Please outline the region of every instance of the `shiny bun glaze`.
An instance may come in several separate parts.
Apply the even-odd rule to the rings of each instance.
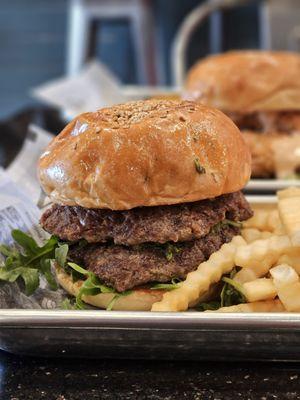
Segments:
[[[189,100],[193,100],[225,111],[250,112],[264,110],[300,110],[300,56],[296,53],[268,51],[233,51],[208,57],[195,64],[188,74],[183,97]]]
[[[250,155],[240,132],[233,122],[221,112],[196,103],[184,101],[149,100],[128,103],[77,116],[51,143],[39,160],[39,178],[42,186],[53,202],[69,205],[78,205],[88,208],[108,208],[114,210],[122,210],[142,206],[149,206],[190,202],[218,196],[223,194],[237,191],[244,187],[250,176]]]

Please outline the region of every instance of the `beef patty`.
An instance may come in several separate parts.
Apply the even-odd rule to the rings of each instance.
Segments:
[[[73,207],[69,206],[55,205],[44,213],[40,221],[43,228],[63,240],[76,241],[84,239],[91,243],[112,241],[116,244],[133,245],[148,242],[165,243],[169,241],[178,242],[195,240],[208,234],[212,226],[226,218],[235,221],[244,221],[253,215],[248,203],[241,192],[234,193],[223,195],[213,199],[183,204],[152,207],[142,207],[124,211],[116,211],[101,209],[88,209],[77,206]]]
[[[96,274],[102,282],[120,292],[151,282],[168,282],[175,278],[184,279],[188,273],[196,269],[199,264],[208,258],[211,254],[219,249],[223,243],[228,242],[239,232],[239,228],[230,225],[220,224],[212,229],[210,233],[200,239],[176,244],[154,245],[156,244],[146,244],[129,247],[117,245],[89,244],[83,247],[75,244],[71,246],[68,256],[71,260],[77,263]]]

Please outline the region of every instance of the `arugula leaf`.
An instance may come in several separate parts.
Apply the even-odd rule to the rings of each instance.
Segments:
[[[5,266],[0,268],[0,280],[2,280],[10,282],[15,282],[22,273],[23,272],[23,268],[21,267],[16,268],[12,270],[10,270]]]
[[[16,256],[17,252],[16,250],[12,249],[8,246],[3,244],[1,244],[0,247],[0,253],[7,257],[14,256]]]
[[[157,283],[152,285],[150,289],[153,290],[168,290],[170,291],[179,288],[180,284],[181,281],[179,279],[173,278],[171,282],[172,283]]]
[[[166,242],[168,243],[145,243],[136,245],[133,247],[137,250],[142,251],[145,249],[155,249],[163,253],[163,254],[168,261],[170,261],[173,259],[174,255],[182,251],[182,249],[178,246],[170,242]]]
[[[181,280],[176,278],[173,278],[171,281],[171,283],[155,283],[149,288],[152,290],[173,290],[179,288]]]
[[[75,308],[74,305],[69,298],[67,298],[63,300],[60,305],[60,308],[64,310],[73,310]]]
[[[130,290],[120,293],[115,294],[115,295],[109,303],[106,309],[108,311],[112,311],[112,310],[117,299],[119,299],[121,297],[126,296],[132,293],[132,292],[133,291]]]
[[[81,267],[77,264],[72,262],[68,262],[68,266],[69,266],[74,270],[82,275],[87,276],[91,273],[87,270]]]
[[[223,227],[227,225],[228,225],[241,229],[243,225],[242,224],[241,222],[237,221],[233,221],[228,219],[224,219],[216,224],[211,228],[212,233],[218,234],[222,228]]]
[[[75,309],[79,310],[83,310],[86,309],[85,304],[82,300],[81,297],[82,299],[82,295],[79,291],[79,294],[76,296],[75,301]]]
[[[39,286],[39,273],[37,269],[29,268],[24,268],[20,276],[23,280],[25,285],[25,293],[28,297],[29,296],[35,292],[35,291]]]
[[[11,234],[15,242],[17,243],[28,253],[34,254],[38,254],[39,250],[39,248],[35,240],[30,236],[26,234],[20,230],[16,229],[12,230]]]
[[[170,261],[173,259],[174,255],[174,253],[178,253],[182,250],[180,248],[170,243],[167,243],[167,246],[165,251],[165,255],[167,260]]]
[[[228,219],[224,219],[222,222],[223,225],[228,225],[239,228],[241,229],[243,225],[242,226],[242,222],[229,220]]]
[[[109,303],[106,308],[107,311],[112,311],[114,305],[116,301],[119,297],[119,296],[120,295],[116,294]]]
[[[40,247],[32,237],[19,230],[12,230],[12,236],[17,246],[15,247],[11,247],[4,245],[0,245],[0,253],[6,257],[5,262],[0,265],[0,280],[4,281],[13,282],[20,278],[24,282],[26,295],[31,295],[39,286],[39,279],[40,275],[44,275],[50,286],[53,290],[57,289],[57,283],[51,272],[51,262],[55,257],[55,252],[58,245],[58,240],[56,237],[52,236]]]
[[[154,290],[166,290],[170,291],[178,288],[179,287],[178,284],[166,283],[159,283],[155,284],[149,289]]]
[[[56,281],[52,273],[51,268],[51,260],[49,259],[45,259],[45,258],[40,260],[40,270],[44,276],[47,281],[49,285],[52,290],[57,290],[58,286]]]
[[[209,302],[203,302],[198,304],[195,308],[199,311],[214,310],[218,310],[216,309],[220,308],[220,301],[213,301]]]
[[[242,295],[243,293],[243,289],[242,285],[232,279],[225,276],[225,277],[222,278],[222,281],[230,285],[235,289],[241,293]]]
[[[233,279],[238,270],[235,267],[231,272],[229,277],[225,276],[222,277],[221,282],[224,282],[221,292],[219,292],[213,300],[207,303],[205,302],[197,304],[195,308],[199,311],[216,310],[221,307],[225,307],[243,303],[246,303],[246,299],[241,285]]]
[[[30,268],[18,267],[11,270],[7,269],[5,266],[0,268],[0,280],[2,280],[7,281],[11,283],[16,281],[19,277],[21,277],[25,285],[25,291],[26,295],[30,295],[36,290],[39,285],[39,275],[37,270],[32,268]]]
[[[101,293],[116,293],[114,289],[110,287],[103,285],[97,276],[93,272],[89,271],[74,263],[70,262],[67,265],[82,275],[86,278],[83,283],[76,298],[76,309],[84,309],[85,307],[82,298],[85,295],[90,296],[94,296]]]
[[[63,268],[64,268],[67,260],[67,256],[69,249],[69,248],[68,244],[64,244],[62,245],[58,245],[60,246],[55,249],[55,259],[58,264]]]
[[[230,275],[230,278],[226,277],[223,277],[222,280],[225,283],[221,292],[220,298],[221,300],[221,307],[231,306],[237,304],[246,303],[246,299],[243,290],[242,286],[240,284],[233,280],[233,278],[237,271],[233,269]]]
[[[75,304],[77,309],[86,309],[82,298],[85,295],[90,296],[94,296],[101,293],[115,293],[115,294],[110,302],[107,307],[107,310],[112,310],[115,303],[117,299],[123,296],[127,296],[133,292],[130,290],[121,293],[117,293],[113,288],[103,285],[99,279],[93,272],[89,271],[74,263],[69,262],[68,265],[77,272],[84,276],[86,279],[84,280],[79,292],[76,298],[76,302]]]
[[[24,264],[24,268],[30,265],[35,265],[38,269],[39,262],[41,258],[47,255],[48,255],[48,258],[53,260],[55,256],[55,248],[57,244],[57,239],[53,237],[51,237],[46,243],[43,247],[38,247],[39,251],[38,253],[34,254],[30,254],[30,252],[25,253],[25,257],[20,252],[20,257]]]

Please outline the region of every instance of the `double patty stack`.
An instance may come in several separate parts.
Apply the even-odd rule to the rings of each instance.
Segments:
[[[120,293],[133,288],[133,294],[119,299],[116,308],[123,309],[125,300],[127,309],[148,309],[162,294],[161,290],[151,290],[152,283],[169,282],[173,279],[183,279],[222,245],[239,232],[239,223],[252,215],[249,205],[240,190],[248,180],[250,173],[250,157],[240,133],[234,124],[221,112],[189,102],[151,100],[130,103],[81,115],[69,124],[59,136],[55,138],[40,159],[39,174],[42,187],[55,203],[41,218],[41,224],[45,230],[70,243],[69,259],[94,273],[105,284]],[[143,305],[130,304],[130,297],[138,294]],[[96,301],[92,304],[105,306],[106,302]]]
[[[221,196],[214,199],[178,205],[142,208],[137,208],[127,211],[112,211],[55,205],[43,215],[41,222],[44,229],[64,240],[76,242],[84,238],[89,244],[84,246],[78,245],[71,246],[70,256],[71,260],[94,272],[106,284],[121,292],[151,282],[168,282],[175,278],[184,279],[186,275],[206,259],[224,243],[230,241],[235,234],[239,233],[239,225],[234,221],[242,221],[247,219],[252,215],[249,206],[241,192]]]

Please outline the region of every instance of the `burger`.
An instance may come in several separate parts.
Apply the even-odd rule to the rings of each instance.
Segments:
[[[220,109],[229,116],[244,133],[244,137],[252,153],[252,176],[259,178],[268,178],[281,174],[282,158],[287,158],[285,164],[292,164],[293,168],[289,173],[297,173],[300,166],[299,148],[300,144],[300,55],[289,52],[261,51],[231,51],[231,52],[210,56],[199,62],[190,70],[187,76],[183,98],[193,100]],[[282,143],[291,150],[282,155]],[[298,153],[294,155],[295,146],[298,146]],[[289,159],[295,157],[293,164]]]
[[[38,172],[41,185],[54,204],[43,213],[40,223],[45,230],[69,245],[66,265],[55,265],[58,282],[73,296],[83,293],[82,299],[87,303],[102,308],[111,308],[112,301],[114,310],[150,310],[153,303],[160,300],[164,292],[173,288],[202,262],[240,231],[240,223],[252,216],[252,210],[241,192],[250,175],[250,154],[242,136],[233,122],[220,111],[188,101],[148,100],[127,103],[80,115],[76,118],[52,141],[39,160]],[[74,267],[79,276],[74,279]]]

